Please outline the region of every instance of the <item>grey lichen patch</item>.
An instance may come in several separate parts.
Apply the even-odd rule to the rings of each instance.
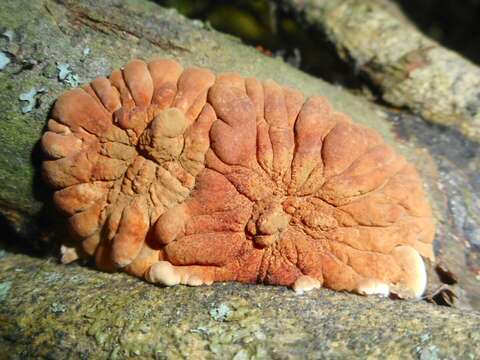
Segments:
[[[58,281],[62,278],[62,274],[61,274],[57,272],[43,272],[42,275],[47,283],[54,283]]]
[[[0,52],[0,70],[3,70],[11,61],[9,57],[5,52],[1,51]]]
[[[439,360],[440,358],[438,352],[439,352],[437,347],[435,346],[429,346],[429,347],[418,349],[419,356],[420,360]]]
[[[63,313],[67,311],[67,306],[64,304],[55,302],[50,305],[50,311],[55,314],[59,314]]]
[[[6,38],[9,42],[13,41],[15,34],[12,30],[5,30],[2,34],[2,36]]]
[[[37,96],[42,93],[46,92],[47,91],[43,88],[37,89],[33,87],[30,90],[20,94],[18,99],[25,103],[21,110],[23,114],[31,112],[36,106],[37,104]]]
[[[10,281],[6,281],[4,282],[0,282],[0,302],[2,302],[6,299],[12,285],[12,282]]]
[[[86,47],[82,50],[82,54],[84,58],[85,58],[90,55],[91,49],[88,47]]]
[[[222,321],[226,320],[231,313],[232,311],[228,305],[223,303],[217,307],[213,307],[210,311],[210,315],[214,320],[218,321]]]
[[[60,81],[64,81],[67,77],[67,76],[71,74],[70,64],[57,64],[58,73],[58,77]]]
[[[70,86],[71,87],[77,87],[80,83],[80,81],[79,76],[72,71],[69,64],[63,63],[59,63],[61,64],[57,64],[58,75],[58,79],[62,82]]]
[[[22,113],[27,113],[33,110],[34,106],[35,106],[36,102],[35,96],[37,95],[37,91],[34,87],[32,89],[19,95],[19,99],[24,102],[26,103],[26,105],[22,107]]]

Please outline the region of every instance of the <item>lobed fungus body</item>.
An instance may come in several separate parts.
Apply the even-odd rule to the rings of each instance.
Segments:
[[[107,78],[97,78],[88,85],[66,92],[57,100],[41,142],[47,158],[43,162],[44,177],[55,188],[54,203],[66,214],[76,243],[61,247],[65,263],[80,257],[94,257],[97,267],[106,271],[122,270],[154,283],[200,285],[220,281],[234,281],[292,286],[298,292],[322,286],[337,290],[385,294],[393,290],[419,297],[427,285],[423,257],[433,259],[432,243],[434,232],[431,211],[416,169],[389,147],[375,131],[354,123],[344,114],[334,111],[324,97],[304,98],[300,92],[279,85],[272,80],[262,81],[229,73],[216,76],[208,70],[199,68],[183,69],[176,61],[160,59],[147,63],[136,59]]]

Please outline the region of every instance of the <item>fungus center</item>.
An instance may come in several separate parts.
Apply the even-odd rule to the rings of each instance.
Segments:
[[[277,242],[280,239],[282,232],[289,226],[291,216],[284,212],[281,198],[277,197],[273,197],[256,202],[253,208],[252,215],[247,225],[247,231],[252,237],[255,244],[263,248],[270,246]]]
[[[182,111],[176,108],[170,108],[163,111],[154,118],[145,130],[140,137],[138,144],[139,152],[146,157],[160,164],[166,161],[177,159],[181,153],[184,145],[184,140],[183,135],[188,125],[188,121]]]

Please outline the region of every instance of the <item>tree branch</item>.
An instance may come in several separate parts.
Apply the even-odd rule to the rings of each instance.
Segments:
[[[480,69],[475,65],[458,54],[443,47],[420,32],[400,14],[399,9],[387,0],[279,0],[280,4],[300,16],[305,24],[322,30],[336,47],[338,53],[341,58],[354,64],[355,68],[365,73],[380,88],[384,100],[396,106],[407,107],[432,122],[456,128],[467,137],[480,142]]]

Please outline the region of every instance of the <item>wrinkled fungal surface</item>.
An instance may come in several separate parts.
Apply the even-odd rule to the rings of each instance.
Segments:
[[[272,80],[261,81],[231,73],[216,75],[203,68],[182,68],[176,61],[158,59],[148,63],[136,59],[107,78],[97,78],[86,86],[68,91],[57,100],[41,143],[47,158],[43,162],[45,180],[55,188],[54,202],[67,217],[75,242],[62,246],[62,261],[69,262],[81,257],[94,257],[97,267],[106,271],[122,270],[151,282],[166,285],[184,284],[198,285],[221,281],[256,282],[290,286],[299,292],[322,286],[365,294],[394,292],[420,297],[427,283],[422,257],[433,259],[432,243],[434,232],[431,210],[416,170],[389,147],[375,131],[354,123],[344,114],[334,111],[324,97],[305,98],[299,91],[281,86]]]

